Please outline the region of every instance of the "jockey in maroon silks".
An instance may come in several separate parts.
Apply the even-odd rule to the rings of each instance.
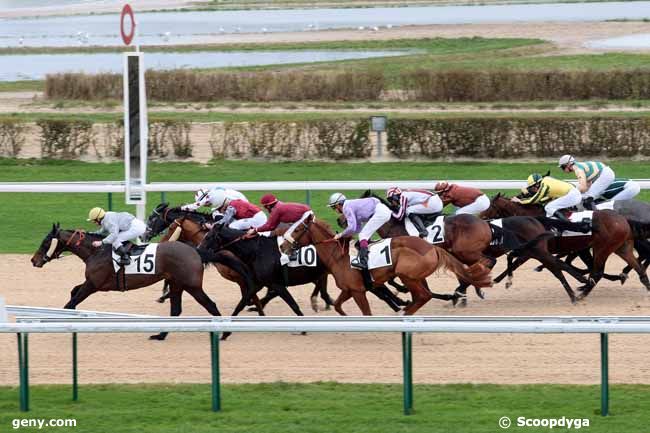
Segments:
[[[308,205],[297,203],[285,203],[280,201],[272,194],[266,194],[261,198],[260,203],[269,213],[269,218],[265,224],[249,230],[249,235],[253,235],[262,232],[269,232],[274,230],[282,223],[293,224],[285,233],[285,238],[291,234],[297,225],[313,212]],[[286,255],[282,254],[281,261],[284,264],[289,259]],[[294,252],[291,256],[293,259]]]

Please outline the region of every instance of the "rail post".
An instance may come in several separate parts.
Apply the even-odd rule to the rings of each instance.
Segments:
[[[29,411],[29,394],[28,371],[28,333],[17,333],[18,341],[19,369],[19,382],[20,410],[24,412]]]
[[[217,412],[221,410],[220,378],[219,363],[219,332],[210,332],[211,350],[211,363],[212,379],[211,383],[212,391],[212,411]]]
[[[411,415],[413,407],[413,394],[412,371],[412,334],[409,332],[402,332],[402,344],[403,366],[403,376],[404,388],[403,392],[404,406],[404,415]]]
[[[310,190],[306,190],[306,204],[309,206],[311,206],[311,192]]]
[[[73,378],[72,385],[72,401],[78,401],[78,380],[77,357],[77,332],[72,333],[72,374]]]
[[[608,333],[600,333],[601,359],[601,416],[608,416],[609,404],[609,393],[608,370]]]
[[[166,192],[163,191],[162,190],[160,195],[161,197],[161,203],[165,203],[166,201]]]
[[[112,193],[110,192],[109,191],[107,200],[108,202],[108,210],[111,211],[112,211],[113,206]]]

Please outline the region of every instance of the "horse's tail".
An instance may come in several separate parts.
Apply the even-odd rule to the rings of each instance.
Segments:
[[[633,235],[635,239],[640,240],[644,240],[650,238],[650,223],[644,223],[639,221],[628,219],[628,222],[632,230]]]
[[[537,216],[536,219],[543,225],[546,230],[550,230],[554,229],[560,231],[568,231],[586,233],[593,230],[596,231],[596,226],[592,223],[591,225],[587,223],[581,222],[576,223],[564,221],[557,219],[551,218],[544,216]]]
[[[242,261],[233,254],[228,251],[222,250],[218,251],[214,251],[202,248],[196,248],[196,250],[200,256],[202,263],[206,266],[212,264],[212,265],[221,264],[230,268],[236,272],[244,278],[249,293],[255,289],[256,284],[252,277],[250,268]]]
[[[436,247],[440,266],[450,270],[462,280],[476,287],[488,287],[492,286],[492,280],[490,274],[490,269],[478,262],[470,266],[466,266],[450,253],[440,248]]]

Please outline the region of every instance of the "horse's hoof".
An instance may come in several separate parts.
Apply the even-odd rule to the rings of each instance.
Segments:
[[[454,306],[459,308],[463,308],[467,307],[467,297],[465,296],[461,297],[457,300],[457,303],[454,303]]]
[[[164,341],[166,337],[160,334],[155,334],[157,335],[151,335],[149,338],[149,340],[162,341]]]
[[[257,307],[251,307],[246,310],[249,312],[258,312],[259,310],[258,311]]]
[[[161,297],[156,300],[157,303],[161,303],[161,304],[165,302],[166,298],[165,297]]]
[[[505,283],[505,287],[506,289],[510,289],[512,287],[513,283],[510,281],[509,281]]]
[[[222,341],[226,341],[228,338],[232,333],[228,332],[226,332],[222,334],[220,340]]]
[[[628,278],[628,274],[624,273],[619,274],[621,285],[625,284]]]
[[[332,309],[332,304],[326,304],[325,309],[325,311],[331,311]]]
[[[311,297],[310,299],[311,303],[311,307],[314,312],[318,313],[319,310],[318,305],[318,298],[316,297]]]
[[[479,289],[477,289],[476,292],[477,296],[481,299],[484,300],[486,296],[485,292],[483,290]]]
[[[542,272],[544,268],[544,267],[540,265],[541,266],[538,266],[533,269],[535,273],[536,272]]]

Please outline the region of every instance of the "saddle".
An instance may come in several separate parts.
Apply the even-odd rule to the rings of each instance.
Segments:
[[[128,254],[133,257],[136,257],[141,255],[149,244],[144,244],[138,245],[133,243],[129,241],[130,242],[123,243],[123,245]]]
[[[439,213],[427,214],[414,214],[417,215],[421,219],[425,226],[425,227],[429,227],[430,225],[434,224],[436,220],[439,216],[443,215],[443,212],[437,212]]]

